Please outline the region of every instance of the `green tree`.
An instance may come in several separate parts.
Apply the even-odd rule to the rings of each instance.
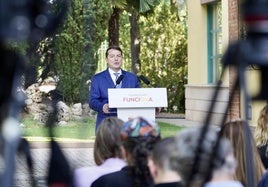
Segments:
[[[87,3],[84,3],[84,21],[83,36],[87,42],[85,46],[84,53],[82,60],[81,72],[82,78],[80,84],[80,90],[81,100],[83,103],[88,102],[89,89],[88,88],[89,85],[85,84],[85,83],[92,78],[90,77],[95,74],[98,64],[99,58],[98,51],[100,47],[102,42],[107,40],[107,25],[102,23],[106,22],[112,13],[112,9],[108,6],[108,2],[102,2],[98,0],[86,0]]]
[[[88,85],[86,84],[86,80],[90,79],[95,72],[98,60],[97,51],[101,44],[101,42],[107,39],[107,25],[102,23],[107,20],[110,15],[111,9],[103,2],[96,0],[73,0],[71,4],[69,11],[68,17],[61,32],[55,36],[54,59],[56,67],[55,69],[59,79],[58,88],[62,93],[65,101],[69,103],[80,102],[86,102],[88,98]]]
[[[115,45],[119,45],[119,41],[120,35],[119,36],[120,24],[119,25],[120,16],[121,12],[126,8],[127,4],[126,0],[111,0],[107,2],[110,4],[108,5],[112,8],[112,12],[110,15],[108,22],[108,45],[110,46]]]
[[[176,9],[171,8],[171,4],[163,3],[161,5],[156,7],[154,16],[146,17],[141,17],[140,21],[141,27],[141,32],[143,36],[141,42],[141,58],[143,63],[142,65],[141,74],[142,74],[150,78],[152,85],[156,87],[166,87],[168,92],[168,112],[180,112],[184,111],[184,86],[187,80],[187,39],[185,26],[183,22],[180,22]]]
[[[178,15],[178,8],[176,4],[172,4],[167,2],[168,3],[163,3],[155,8],[153,14],[146,17],[141,15],[139,21],[141,36],[140,40],[141,42],[141,52],[140,57],[142,62],[140,73],[150,79],[151,84],[147,86],[141,83],[143,87],[166,87],[168,91],[168,107],[166,110],[169,112],[184,112],[185,105],[184,102],[184,86],[187,82],[187,28],[185,24],[184,18],[179,11]],[[130,27],[130,23],[128,21],[128,13],[123,11],[120,24],[122,27],[120,31],[121,43],[124,50],[124,64],[126,69],[131,69],[131,59],[128,39],[130,35],[129,31]]]
[[[139,18],[140,14],[146,14],[151,11],[152,11],[154,7],[160,3],[160,0],[142,0],[138,1],[128,0],[111,0],[111,5],[113,8],[113,12],[109,20],[108,33],[109,39],[108,37],[109,45],[119,45],[120,41],[119,42],[120,34],[119,36],[120,27],[120,23],[119,19],[120,17],[120,13],[124,10],[128,12],[129,13],[130,31],[130,40],[131,62],[132,60],[131,71],[137,74],[140,69],[141,64],[139,54],[140,56],[140,31],[138,21],[139,23]]]
[[[150,0],[134,1],[128,0],[128,4],[127,11],[129,12],[130,32],[130,37],[131,67],[131,71],[136,74],[140,71],[141,67],[140,52],[141,46],[141,38],[139,20],[141,15],[148,17],[150,16],[154,9],[161,1],[159,0]]]

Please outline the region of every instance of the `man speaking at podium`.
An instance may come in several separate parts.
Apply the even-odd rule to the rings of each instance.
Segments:
[[[140,87],[138,79],[136,75],[130,72],[126,71],[121,68],[123,61],[123,52],[119,46],[110,46],[106,51],[106,60],[108,67],[107,69],[99,73],[95,74],[92,78],[91,83],[89,103],[90,108],[97,112],[97,115],[95,131],[96,132],[99,125],[103,119],[109,116],[117,116],[117,110],[114,108],[109,108],[108,101],[108,89],[111,88],[117,89],[118,88],[138,88]]]

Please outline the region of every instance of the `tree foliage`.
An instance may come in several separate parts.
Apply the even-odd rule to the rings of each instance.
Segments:
[[[88,86],[86,83],[95,72],[98,60],[97,51],[101,44],[101,42],[107,39],[107,21],[111,12],[110,8],[104,2],[96,0],[73,0],[71,4],[69,11],[68,17],[63,27],[62,32],[55,37],[54,56],[57,74],[59,78],[58,89],[61,91],[66,102],[70,103],[79,102],[86,102],[88,97]]]
[[[150,14],[153,11],[154,7],[158,5],[161,1],[162,0],[141,0],[137,1],[129,0],[110,0],[111,5],[113,8],[113,12],[109,20],[108,33],[109,37],[108,39],[109,45],[119,45],[120,31],[120,15],[123,10],[127,12],[128,12],[130,25],[130,43],[131,59],[132,63],[131,67],[131,71],[136,74],[139,72],[141,64],[140,61],[140,32],[139,23],[138,25],[140,15]]]
[[[184,86],[187,81],[187,37],[184,22],[180,22],[177,11],[169,4],[163,3],[157,7],[154,11],[153,15],[145,17],[146,16],[141,16],[140,20],[141,36],[141,52],[140,56],[141,60],[141,68],[140,73],[150,79],[150,87],[166,87],[168,92],[168,105],[167,112],[184,112]],[[125,56],[126,68],[130,69],[129,51],[128,47],[130,42],[126,40],[129,36],[126,30],[127,30],[130,24],[125,24],[121,35],[123,38],[120,40],[125,51]]]
[[[88,98],[88,86],[86,82],[94,74],[97,67],[98,59],[97,53],[102,41],[108,41],[108,34],[107,29],[108,25],[108,21],[113,10],[110,2],[102,0],[74,0],[71,4],[68,16],[61,31],[55,37],[45,40],[41,44],[44,51],[48,51],[47,55],[41,56],[54,64],[53,72],[59,79],[58,88],[62,93],[65,99],[68,103],[81,102],[86,102]],[[140,55],[141,68],[139,73],[149,78],[151,83],[149,87],[166,87],[168,91],[168,112],[182,112],[184,109],[184,86],[187,80],[187,47],[185,22],[178,18],[178,9],[172,4],[166,3],[162,3],[155,8],[156,9],[148,14],[139,15],[139,20],[141,48]],[[123,11],[120,17],[120,45],[124,52],[124,69],[131,70],[130,25],[128,11]]]
[[[184,85],[186,84],[187,70],[187,40],[186,31],[183,23],[179,21],[177,11],[174,11],[170,5],[163,3],[155,9],[155,15],[141,19],[142,31],[142,48],[141,53],[142,65],[141,74],[143,74],[150,78],[153,85],[157,87],[166,87],[168,92],[168,111],[173,112],[184,111]]]

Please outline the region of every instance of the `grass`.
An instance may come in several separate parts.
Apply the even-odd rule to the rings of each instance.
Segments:
[[[72,120],[67,124],[69,125],[60,126],[58,125],[54,127],[54,136],[58,138],[67,139],[71,140],[71,139],[83,141],[81,140],[93,140],[95,137],[95,125],[94,127],[95,120],[91,118],[87,117],[80,120]],[[36,140],[44,140],[44,139],[49,137],[48,128],[43,124],[39,123],[34,120],[32,116],[28,115],[23,117],[22,122],[23,126],[22,127],[22,131],[23,137],[33,141]],[[175,126],[167,123],[158,122],[159,125],[161,129],[161,133],[162,137],[166,137],[175,135],[182,127]]]
[[[159,125],[161,130],[161,134],[163,138],[166,137],[173,136],[177,134],[183,127],[181,127],[177,126],[162,122],[158,122]]]

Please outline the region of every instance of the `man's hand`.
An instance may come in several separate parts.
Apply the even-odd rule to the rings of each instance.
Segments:
[[[103,112],[105,113],[109,113],[109,107],[108,103],[107,103],[103,105]]]
[[[155,110],[156,115],[158,115],[161,111],[162,108],[160,107],[156,107]]]

